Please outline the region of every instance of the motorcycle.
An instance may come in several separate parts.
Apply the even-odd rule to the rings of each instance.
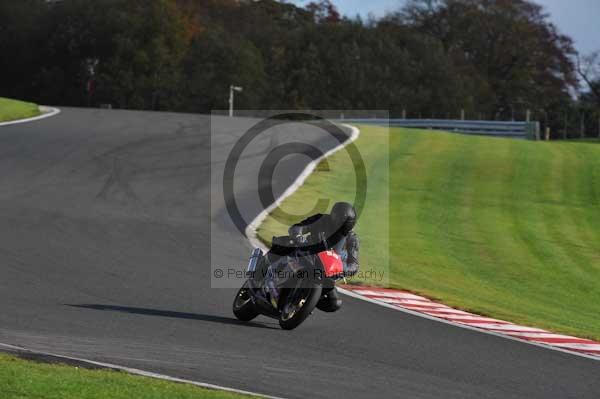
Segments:
[[[343,279],[343,263],[339,255],[331,250],[327,250],[327,244],[324,237],[320,237],[320,243],[316,246],[307,246],[303,236],[293,237],[286,236],[273,238],[270,256],[265,256],[259,248],[254,249],[250,258],[246,272],[248,278],[236,295],[233,304],[233,312],[238,320],[248,322],[261,314],[278,320],[282,329],[291,330],[299,326],[313,311],[321,297],[324,287],[334,287],[336,281]]]

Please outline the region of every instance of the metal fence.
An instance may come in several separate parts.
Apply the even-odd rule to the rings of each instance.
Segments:
[[[540,130],[538,122],[518,122],[457,120],[435,119],[381,119],[373,118],[371,119],[343,119],[343,122],[366,124],[388,125],[392,127],[401,127],[440,130],[465,134],[502,137],[507,137],[536,140],[540,140]]]

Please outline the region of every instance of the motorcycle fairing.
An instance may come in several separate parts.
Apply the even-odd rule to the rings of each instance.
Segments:
[[[319,253],[318,256],[323,266],[324,272],[326,277],[335,277],[343,274],[343,263],[341,257],[334,251],[328,250],[330,251],[324,251]]]

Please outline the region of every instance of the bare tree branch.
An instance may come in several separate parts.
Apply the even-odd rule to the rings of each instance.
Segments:
[[[595,51],[588,55],[582,57],[578,54],[577,59],[577,72],[597,99],[597,100],[600,105],[600,84],[596,83],[600,80],[600,51]]]

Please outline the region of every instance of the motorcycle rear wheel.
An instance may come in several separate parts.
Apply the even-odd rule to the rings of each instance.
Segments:
[[[248,283],[246,282],[240,289],[236,295],[234,299],[233,306],[233,312],[237,319],[241,321],[247,322],[252,320],[257,317],[259,313],[251,299],[249,291],[247,287]]]

